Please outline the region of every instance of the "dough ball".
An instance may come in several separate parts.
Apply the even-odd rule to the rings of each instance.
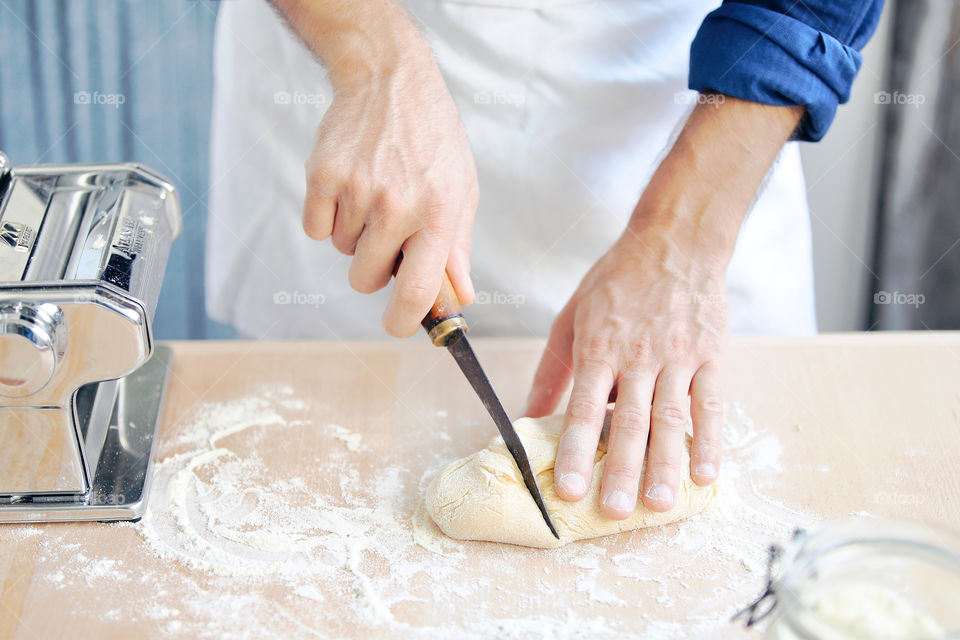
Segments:
[[[675,522],[701,511],[715,494],[714,486],[700,487],[689,478],[689,437],[684,448],[681,466],[685,471],[676,505],[672,510],[662,513],[650,511],[639,502],[634,513],[626,520],[611,520],[600,512],[599,490],[606,456],[606,438],[610,413],[595,460],[592,482],[587,494],[580,502],[568,502],[559,498],[554,491],[553,468],[563,424],[563,414],[538,419],[522,418],[514,422],[528,456],[549,513],[560,536],[560,541],[553,537],[525,486],[515,464],[501,437],[494,438],[485,449],[450,464],[441,471],[427,490],[426,507],[433,520],[446,535],[456,539],[500,542],[539,548],[553,548],[574,541]]]

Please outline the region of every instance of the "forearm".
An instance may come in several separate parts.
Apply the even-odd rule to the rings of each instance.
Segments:
[[[270,0],[300,40],[317,56],[327,70],[334,87],[346,87],[361,86],[391,74],[400,61],[427,62],[432,60],[428,45],[415,25],[396,0]]]
[[[783,145],[790,137],[803,114],[803,107],[770,106],[728,97],[718,104],[699,104],[693,111],[672,148],[656,171],[639,202],[628,225],[628,235],[650,238],[644,231],[656,231],[658,236],[670,239],[672,243],[691,250],[691,256],[706,260],[725,269],[732,255],[741,223],[765,176]]]

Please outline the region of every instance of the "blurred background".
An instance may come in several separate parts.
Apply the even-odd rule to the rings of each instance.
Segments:
[[[833,127],[821,143],[802,146],[814,240],[818,317],[821,331],[900,329],[960,329],[960,3],[956,0],[888,0],[878,31],[863,53],[865,58],[850,103],[841,107]],[[180,192],[185,227],[171,254],[154,328],[158,339],[232,338],[232,329],[208,320],[204,308],[203,254],[209,184],[207,163],[212,85],[213,32],[219,3],[209,0],[166,0],[160,3],[125,0],[0,0],[0,146],[14,166],[42,163],[138,161],[170,177]]]

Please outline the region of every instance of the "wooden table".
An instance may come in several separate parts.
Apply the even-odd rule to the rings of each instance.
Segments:
[[[960,333],[822,335],[812,338],[734,337],[727,362],[727,389],[734,439],[725,470],[733,476],[726,515],[541,551],[484,543],[446,542],[419,509],[424,483],[443,463],[481,447],[494,433],[484,411],[447,354],[421,340],[360,343],[177,342],[157,454],[158,466],[148,517],[138,525],[72,524],[0,526],[0,638],[255,637],[507,637],[758,637],[728,620],[731,612],[750,601],[762,588],[764,535],[854,514],[920,519],[960,530]],[[521,409],[542,343],[528,340],[475,340],[475,348],[512,416]],[[185,485],[188,505],[169,500]]]

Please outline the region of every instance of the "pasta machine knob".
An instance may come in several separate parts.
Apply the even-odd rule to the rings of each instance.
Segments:
[[[18,302],[0,305],[0,396],[15,398],[29,396],[42,390],[53,377],[62,354],[61,339],[63,320],[62,312],[57,305],[46,303],[33,304]]]

